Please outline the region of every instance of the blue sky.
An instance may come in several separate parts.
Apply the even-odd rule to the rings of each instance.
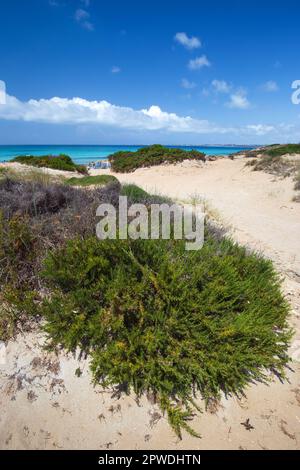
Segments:
[[[300,40],[299,16],[300,4],[295,0],[276,1],[202,1],[198,0],[148,1],[54,0],[0,0],[0,79],[6,83],[7,100],[5,104],[0,104],[0,144],[68,143],[97,144],[137,144],[158,142],[173,144],[236,143],[265,143],[291,141],[300,141],[300,107],[291,103],[292,82],[300,78],[299,62]]]

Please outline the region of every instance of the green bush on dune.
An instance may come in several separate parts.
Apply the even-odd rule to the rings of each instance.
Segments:
[[[108,184],[108,183],[117,182],[117,178],[112,175],[98,175],[94,176],[85,176],[81,178],[72,177],[64,182],[68,185],[75,186],[87,187],[88,186],[104,186]]]
[[[300,154],[300,144],[289,144],[285,145],[273,146],[272,147],[268,148],[264,151],[264,154],[269,155],[273,157],[279,156],[296,154]]]
[[[61,154],[57,156],[50,155],[40,156],[20,156],[16,157],[11,161],[41,168],[47,168],[65,171],[78,171],[79,173],[86,174],[88,169],[83,165],[76,165],[73,161],[68,155]]]
[[[138,168],[159,165],[163,163],[168,163],[172,164],[180,162],[184,160],[194,160],[205,161],[205,155],[202,153],[195,150],[188,151],[176,148],[168,148],[161,145],[153,145],[139,149],[135,152],[125,151],[116,152],[108,157],[114,172],[132,172]]]
[[[0,180],[0,323],[0,339],[7,340],[14,334],[30,327],[33,320],[44,318],[43,327],[47,333],[50,349],[60,347],[70,351],[80,350],[90,356],[93,381],[106,386],[116,386],[120,390],[151,394],[168,418],[170,424],[179,437],[184,430],[196,435],[189,422],[196,410],[194,400],[197,393],[208,403],[219,398],[221,394],[241,394],[249,383],[270,380],[275,375],[282,377],[288,360],[287,349],[291,334],[287,324],[288,306],[280,290],[280,283],[271,263],[245,250],[207,227],[204,247],[198,251],[186,251],[184,240],[98,240],[95,236],[95,211],[100,202],[113,203],[117,209],[119,194],[126,194],[132,202],[151,203],[153,196],[133,185],[122,186],[117,182],[87,190],[64,185],[23,182],[7,179]]]
[[[270,370],[283,377],[288,358],[286,352],[290,335],[287,324],[288,305],[280,293],[280,285],[271,263],[246,251],[227,240],[217,241],[208,234],[204,248],[197,252],[186,252],[182,241],[100,241],[93,237],[85,240],[71,240],[61,249],[51,252],[46,259],[44,274],[54,294],[43,302],[41,311],[46,320],[45,329],[49,336],[50,347],[61,347],[74,352],[77,348],[91,356],[91,368],[95,382],[106,386],[119,385],[122,390],[133,391],[138,395],[147,392],[154,396],[179,438],[183,429],[196,436],[188,422],[193,416],[195,392],[199,392],[206,402],[220,398],[220,394],[240,394],[252,381],[267,381]]]

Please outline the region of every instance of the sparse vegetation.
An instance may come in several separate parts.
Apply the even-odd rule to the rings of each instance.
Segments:
[[[72,177],[64,182],[68,185],[75,186],[87,187],[88,186],[104,186],[110,183],[118,181],[117,180],[117,178],[112,175],[97,175],[95,176],[85,176],[81,178]]]
[[[109,156],[109,160],[111,164],[113,171],[118,172],[123,172],[128,173],[142,167],[148,167],[158,165],[165,163],[173,164],[187,160],[196,160],[205,162],[205,154],[195,150],[187,151],[180,149],[172,148],[168,148],[161,145],[152,145],[140,149],[135,152],[129,152],[123,151],[117,152]]]
[[[67,155],[62,154],[57,156],[52,155],[38,156],[39,157],[33,156],[17,156],[11,161],[23,164],[41,168],[48,168],[58,170],[75,172],[76,171],[83,174],[87,174],[87,168],[83,165],[78,165],[73,162],[71,158]]]
[[[245,250],[227,240],[217,241],[207,234],[205,246],[198,252],[186,252],[182,241],[100,241],[95,238],[69,241],[63,248],[51,252],[46,260],[44,273],[53,294],[43,302],[41,311],[46,320],[46,331],[52,348],[59,346],[74,352],[77,348],[91,356],[91,368],[95,382],[105,386],[118,384],[124,391],[134,390],[137,396],[149,391],[167,414],[169,422],[179,437],[183,428],[195,435],[188,422],[193,416],[194,393],[199,392],[206,401],[220,398],[220,393],[240,394],[251,381],[268,381],[268,371],[273,371],[282,376],[288,359],[286,349],[290,336],[286,322],[288,307],[280,292],[279,282],[270,262],[253,255],[247,255]]]
[[[295,184],[294,188],[296,191],[300,191],[300,168],[296,175],[295,180]],[[296,202],[300,202],[300,193],[299,193],[294,197],[294,201]]]
[[[293,159],[292,154],[300,154],[300,145],[296,144],[290,144],[286,145],[276,145],[264,147],[263,149],[248,152],[247,157],[256,157],[246,163],[246,165],[252,167],[254,171],[263,171],[277,176],[288,177],[297,174],[300,170],[300,163],[299,159]]]

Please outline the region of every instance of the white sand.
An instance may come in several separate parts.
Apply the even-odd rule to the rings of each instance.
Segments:
[[[0,448],[39,449],[49,448],[144,449],[300,449],[300,336],[299,332],[300,302],[300,204],[291,201],[294,195],[293,181],[289,178],[283,180],[261,172],[254,172],[244,167],[245,161],[221,159],[204,165],[187,164],[143,169],[127,175],[115,175],[123,182],[134,182],[145,189],[185,200],[196,194],[207,200],[212,213],[216,214],[231,230],[232,236],[240,242],[260,251],[273,260],[284,277],[284,291],[292,306],[291,324],[296,330],[291,350],[293,361],[288,381],[283,384],[277,381],[268,386],[260,384],[249,387],[246,398],[239,400],[235,398],[223,399],[219,408],[213,412],[205,412],[193,420],[193,427],[202,434],[202,439],[196,439],[184,433],[182,441],[178,441],[157,407],[143,398],[138,405],[132,397],[112,398],[108,391],[92,387],[87,362],[62,355],[57,358],[42,351],[43,337],[40,333],[25,334],[8,343],[6,365],[0,365]],[[255,429],[248,431],[240,424],[248,418]],[[73,375],[79,364],[84,373],[79,379]],[[90,174],[108,174],[108,170],[93,170]]]

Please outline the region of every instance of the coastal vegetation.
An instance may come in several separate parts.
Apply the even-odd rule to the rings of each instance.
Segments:
[[[100,203],[109,202],[118,209],[119,194],[127,195],[131,201],[148,203],[156,198],[134,185],[121,186],[115,179],[106,185],[86,189],[57,182],[16,179],[4,175],[0,180],[0,339],[7,340],[18,332],[38,325],[47,333],[49,349],[59,349],[86,354],[91,358],[91,370],[94,383],[114,387],[120,393],[133,391],[139,396],[144,393],[151,397],[158,403],[176,434],[181,437],[183,429],[196,436],[190,422],[197,408],[195,401],[196,396],[202,397],[207,405],[219,399],[222,393],[241,395],[248,384],[257,381],[269,382],[275,375],[283,379],[288,361],[287,349],[291,334],[287,321],[289,308],[281,292],[279,279],[271,262],[237,245],[207,223],[204,247],[198,251],[186,251],[183,240],[98,240],[95,235],[95,209]]]
[[[176,148],[168,148],[157,144],[142,148],[134,152],[128,151],[119,151],[109,156],[109,160],[113,171],[127,173],[143,167],[149,167],[162,164],[172,164],[181,162],[185,160],[196,160],[205,162],[205,154],[195,150],[188,151]]]
[[[65,182],[67,185],[84,187],[91,186],[104,186],[112,182],[116,182],[117,178],[112,175],[98,175],[94,176],[85,176],[81,178],[73,177],[66,180]]]
[[[285,145],[271,146],[264,151],[264,153],[273,157],[287,155],[300,154],[300,144],[289,144]]]
[[[69,156],[64,154],[57,155],[59,156],[51,155],[37,156],[25,155],[21,155],[16,157],[11,161],[19,163],[40,168],[48,168],[58,170],[76,172],[86,174],[87,170],[85,166],[76,164],[73,161]]]
[[[129,203],[142,203],[147,205],[154,204],[158,204],[167,203],[172,204],[171,200],[165,196],[162,196],[158,194],[150,194],[141,188],[134,184],[124,184],[121,189],[120,196],[127,196]]]

